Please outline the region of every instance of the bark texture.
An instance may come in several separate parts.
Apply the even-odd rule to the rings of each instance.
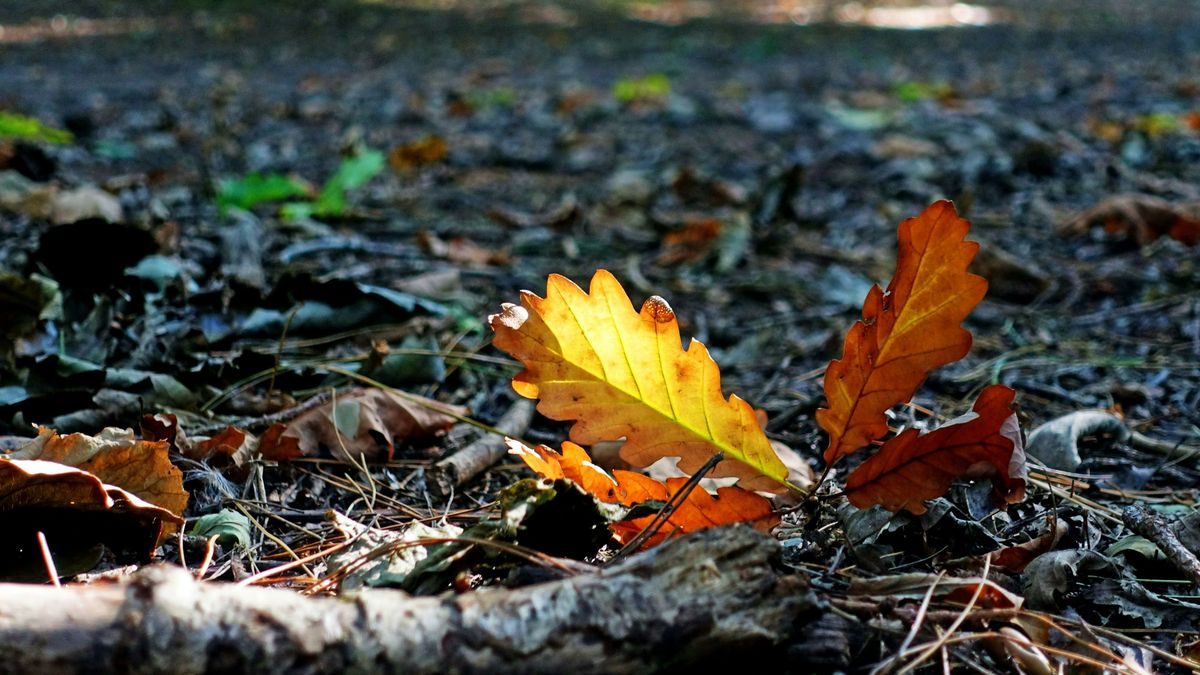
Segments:
[[[186,570],[165,566],[147,568],[120,585],[55,588],[0,583],[0,672],[267,673],[380,672],[429,673],[642,673],[724,663],[775,663],[789,670],[810,671],[795,652],[806,626],[820,615],[817,600],[796,578],[782,573],[777,565],[778,543],[746,527],[708,529],[669,543],[605,570],[514,590],[490,590],[442,598],[417,598],[394,590],[372,590],[350,598],[306,598],[289,591],[196,582]]]

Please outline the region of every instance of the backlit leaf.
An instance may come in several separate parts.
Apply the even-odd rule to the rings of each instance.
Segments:
[[[898,229],[899,251],[895,275],[885,292],[875,285],[869,292],[863,307],[863,319],[852,326],[845,339],[842,358],[830,362],[823,381],[828,407],[817,411],[817,422],[830,436],[824,459],[830,463],[865,446],[888,433],[885,412],[893,406],[909,400],[931,370],[964,357],[972,342],[971,334],[959,325],[986,293],[987,281],[966,271],[979,247],[977,243],[964,241],[970,224],[959,217],[950,201],[938,201],[920,215],[902,222]]]
[[[598,270],[592,280],[589,294],[559,274],[549,276],[546,299],[524,290],[520,305],[504,304],[501,313],[488,317],[495,334],[494,344],[522,362],[526,369],[513,380],[514,389],[524,397],[540,399],[537,410],[551,419],[576,421],[570,432],[571,440],[586,445],[625,437],[620,457],[635,467],[645,467],[663,457],[679,457],[679,469],[693,474],[714,454],[721,451],[727,459],[715,467],[712,477],[734,476],[745,489],[779,492],[785,491],[787,471],[758,424],[752,407],[735,394],[727,399],[722,394],[719,371],[704,345],[694,340],[687,350],[682,349],[677,317],[663,298],[650,297],[636,313],[620,284],[608,270]]]
[[[168,454],[169,444],[165,441],[136,440],[132,431],[108,427],[95,436],[76,433],[60,435],[51,429],[40,427],[38,436],[12,454],[11,458],[17,460],[45,460],[77,468],[93,475],[105,484],[118,487],[154,505],[180,516],[186,508],[190,496],[183,487],[182,472],[170,462]]]
[[[917,515],[926,512],[922,502],[943,495],[954,480],[964,477],[991,478],[999,504],[1018,501],[1023,497],[1025,488],[1023,445],[1016,416],[1012,410],[1015,391],[1003,385],[991,385],[983,391],[968,414],[927,433],[911,428],[886,442],[876,454],[862,463],[847,479],[845,493],[850,503],[860,508],[878,505],[893,511],[905,509]]]
[[[616,470],[611,477],[591,462],[585,450],[572,442],[565,440],[561,454],[544,445],[532,448],[512,439],[505,439],[511,454],[517,455],[532,469],[542,477],[551,479],[568,478],[601,501],[631,506],[647,502],[665,502],[687,482],[688,478],[669,478],[665,483],[635,472]],[[753,492],[733,486],[719,488],[714,496],[698,486],[693,489],[665,523],[647,541],[646,546],[654,545],[676,534],[682,534],[710,527],[746,522],[761,531],[768,532],[780,521],[770,501]],[[650,515],[614,523],[609,527],[620,541],[625,542],[638,535],[655,516]]]

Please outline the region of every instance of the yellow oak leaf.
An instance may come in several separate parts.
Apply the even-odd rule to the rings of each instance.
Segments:
[[[521,361],[526,368],[513,381],[514,389],[525,398],[539,399],[538,411],[555,420],[576,420],[569,435],[574,442],[586,445],[625,438],[620,457],[635,467],[645,467],[664,457],[679,457],[679,469],[691,475],[719,451],[726,457],[709,475],[716,477],[737,477],[742,488],[779,493],[791,486],[786,482],[787,470],[763,432],[749,403],[734,395],[724,398],[718,367],[703,344],[695,340],[684,350],[675,314],[665,300],[653,295],[637,313],[619,282],[607,270],[597,270],[586,293],[566,277],[550,275],[545,299],[523,290],[520,305],[505,303],[500,312],[489,317],[489,324],[495,332],[494,345]]]

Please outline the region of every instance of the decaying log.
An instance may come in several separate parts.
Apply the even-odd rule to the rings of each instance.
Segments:
[[[809,671],[794,651],[807,625],[820,614],[817,600],[796,578],[779,571],[777,542],[746,527],[709,529],[665,544],[605,570],[513,590],[486,590],[449,597],[414,597],[395,590],[371,590],[350,598],[305,598],[291,591],[197,582],[182,568],[151,566],[118,585],[55,588],[0,583],[0,672],[85,672],[188,673],[214,672],[593,673],[652,672],[704,663],[775,663],[789,670]]]

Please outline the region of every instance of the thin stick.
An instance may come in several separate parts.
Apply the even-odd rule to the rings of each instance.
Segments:
[[[929,647],[906,665],[899,671],[901,675],[911,671],[917,667],[933,654],[945,646],[957,630],[968,617],[982,593],[990,570],[991,558],[990,552],[985,558],[983,570],[981,576],[982,581],[978,584],[970,600],[956,619],[942,636]],[[898,656],[903,657],[903,653]]]
[[[203,578],[212,562],[215,551],[215,545],[219,535],[212,535],[207,540],[205,553],[200,566],[194,575],[198,580]]]
[[[293,560],[275,567],[267,569],[237,581],[236,584],[242,586],[254,584],[275,575],[306,564],[339,551],[354,542],[354,539],[349,539],[317,552],[299,559]]]
[[[61,587],[58,572],[43,531],[37,531],[36,536],[46,570],[51,584],[56,587]]]
[[[609,565],[639,548],[647,539],[655,534],[669,519],[690,494],[699,484],[702,478],[714,469],[724,458],[724,453],[716,453],[672,495],[656,515],[653,520],[644,527],[641,532],[628,542],[609,560],[604,564]]]

